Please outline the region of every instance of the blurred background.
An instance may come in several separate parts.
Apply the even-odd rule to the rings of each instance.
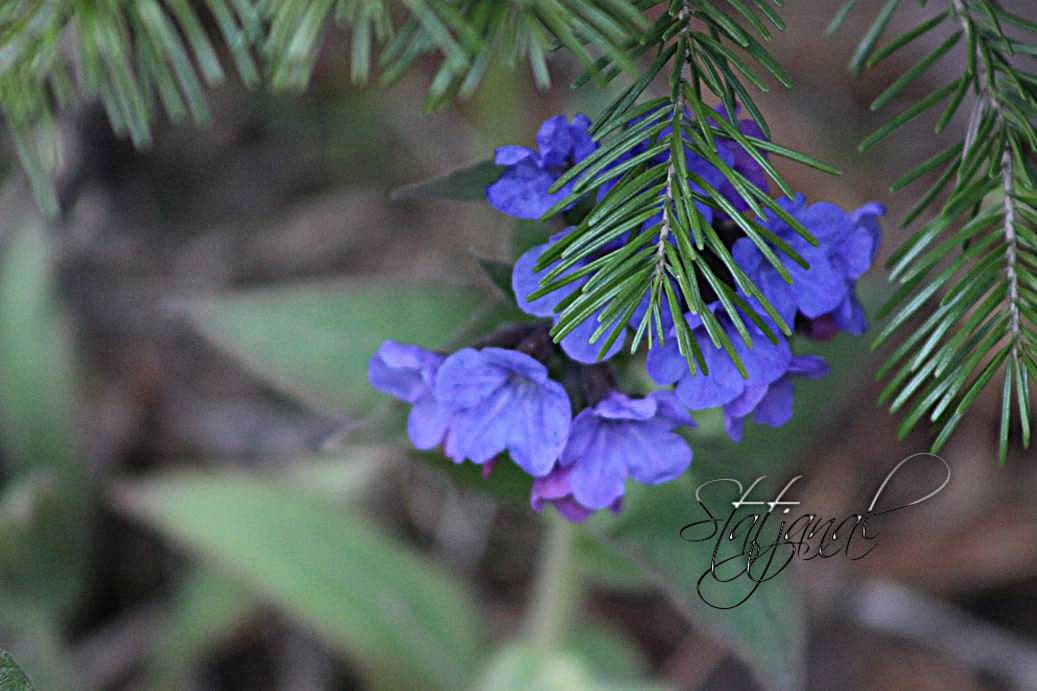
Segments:
[[[493,290],[473,255],[510,260],[512,224],[481,203],[389,199],[392,189],[488,157],[496,144],[530,144],[541,120],[556,113],[595,112],[605,98],[591,89],[569,91],[576,69],[557,62],[555,89],[538,94],[525,75],[491,74],[473,100],[431,115],[420,110],[432,65],[389,90],[352,88],[344,37],[330,33],[306,94],[276,96],[229,86],[212,93],[213,125],[206,129],[161,127],[152,150],[141,152],[112,135],[102,110],[87,106],[62,120],[69,155],[58,183],[66,214],[55,224],[38,223],[9,149],[7,182],[0,195],[4,260],[0,272],[1,554],[0,647],[10,649],[41,688],[269,690],[374,688],[357,657],[312,620],[312,603],[297,608],[244,586],[233,570],[140,518],[156,508],[140,496],[139,483],[172,471],[207,469],[221,474],[252,473],[374,516],[384,532],[445,564],[465,585],[498,641],[516,633],[526,601],[541,528],[528,508],[452,482],[429,464],[404,453],[373,452],[360,464],[340,460],[335,453],[357,415],[257,378],[200,306],[216,295],[325,281],[436,278]],[[1003,468],[996,465],[998,402],[990,389],[943,453],[954,473],[941,496],[890,521],[874,554],[859,562],[836,559],[793,566],[807,604],[805,687],[812,689],[1037,689],[1037,468],[1033,454],[1016,449]],[[828,199],[848,209],[873,199],[888,205],[884,253],[905,236],[895,225],[925,184],[890,196],[887,183],[943,147],[924,118],[863,157],[855,145],[886,117],[867,108],[882,86],[923,55],[908,50],[855,81],[845,69],[855,41],[882,3],[866,0],[833,40],[823,35],[836,3],[787,3],[787,30],[773,41],[775,54],[793,77],[794,91],[774,90],[760,99],[777,141],[839,166],[840,178],[781,163],[782,173],[811,200]],[[837,370],[829,380],[798,388],[797,425],[736,444],[717,438],[695,445],[696,461],[742,477],[803,474],[797,498],[822,513],[841,516],[863,507],[895,462],[929,446],[924,433],[896,441],[896,419],[877,406],[876,361],[864,340],[843,336],[826,348]],[[723,640],[705,634],[667,599],[624,583],[593,581],[582,613],[588,656],[617,678],[646,676],[677,689],[756,689],[760,683]],[[954,51],[902,98],[924,93],[960,67]],[[886,290],[878,267],[864,291],[873,311]],[[265,502],[268,514],[291,522],[293,506]],[[1037,21],[1037,5],[1022,0],[1003,4]],[[924,11],[909,3],[898,21],[906,28]],[[659,534],[671,538],[681,525],[661,524]],[[930,49],[944,38],[934,32],[922,43]],[[302,586],[295,597],[322,599]],[[915,489],[933,484],[919,473]]]

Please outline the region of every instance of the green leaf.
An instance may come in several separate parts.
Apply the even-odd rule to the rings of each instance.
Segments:
[[[476,290],[447,285],[405,284],[396,279],[370,279],[321,284],[306,284],[190,301],[184,305],[187,314],[202,333],[264,380],[318,408],[338,410],[363,410],[382,397],[367,384],[367,362],[383,340],[393,339],[432,348],[446,346],[459,329],[472,322],[473,314],[486,298]]]
[[[34,691],[35,688],[27,676],[6,651],[0,649],[0,691]]]
[[[486,188],[499,178],[504,168],[491,161],[481,161],[457,169],[444,175],[427,180],[406,185],[393,191],[391,198],[397,200],[439,198],[463,201],[486,201]]]
[[[0,442],[15,473],[32,473],[42,468],[64,471],[74,470],[78,463],[73,418],[73,363],[70,339],[57,302],[51,245],[42,224],[36,221],[28,221],[14,227],[6,239],[0,259]]]
[[[698,581],[710,568],[712,543],[690,543],[680,536],[681,527],[707,517],[698,507],[694,488],[704,481],[733,475],[729,469],[716,474],[691,473],[690,477],[662,486],[652,487],[650,497],[638,492],[640,500],[625,509],[623,514],[598,533],[599,538],[617,554],[635,564],[688,618],[693,625],[724,640],[739,656],[750,664],[759,679],[771,689],[802,688],[805,657],[805,611],[800,595],[787,573],[762,584],[757,592],[744,603],[732,609],[718,609],[705,603],[697,593]],[[742,598],[753,583],[746,576],[724,588],[723,604],[732,604]]]
[[[116,494],[118,506],[201,556],[204,561],[230,574],[316,632],[338,649],[356,658],[376,688],[463,688],[481,658],[485,635],[484,626],[472,600],[443,569],[371,527],[361,516],[340,510],[326,502],[271,481],[243,475],[180,474],[121,488]]]
[[[8,483],[0,497],[0,590],[56,617],[74,607],[83,586],[89,485],[82,474],[73,419],[74,396],[71,345],[55,294],[51,247],[42,224],[31,220],[13,228],[0,257],[0,441],[9,474]]]
[[[473,687],[474,691],[630,691],[640,689],[647,691],[661,691],[664,687],[641,681],[624,683],[596,678],[591,666],[574,653],[562,651],[542,651],[529,644],[519,643],[507,647],[494,656],[482,674],[478,683]]]
[[[148,670],[149,688],[174,690],[187,687],[189,669],[200,656],[212,650],[219,642],[258,610],[259,602],[248,590],[236,580],[216,571],[202,567],[197,569],[178,587]]]
[[[185,687],[191,669],[203,656],[208,654],[236,629],[246,623],[260,610],[261,600],[244,583],[212,568],[198,567],[179,584],[148,667],[149,688],[174,690]],[[388,447],[349,447],[334,455],[298,461],[277,472],[276,477],[287,485],[317,497],[337,501],[351,501],[360,496],[378,471],[384,469],[390,459],[386,454]]]
[[[513,265],[508,263],[480,256],[472,252],[487,278],[501,291],[502,295],[510,301],[515,299],[514,293],[512,287],[512,280]]]

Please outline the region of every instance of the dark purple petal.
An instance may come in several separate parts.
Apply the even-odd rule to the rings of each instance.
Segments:
[[[548,191],[558,177],[538,166],[531,161],[524,161],[505,170],[497,181],[487,188],[487,201],[497,210],[512,217],[529,220],[538,220],[553,206],[568,194],[568,189],[564,188],[553,195]]]
[[[784,379],[770,387],[767,394],[756,408],[754,418],[757,423],[775,427],[783,426],[791,419],[793,412],[793,385],[791,379]]]

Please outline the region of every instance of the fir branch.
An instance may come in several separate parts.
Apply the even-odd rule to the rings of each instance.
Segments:
[[[1031,397],[1029,378],[1037,361],[1037,321],[1035,313],[1037,262],[1032,259],[1036,198],[1030,161],[1037,146],[1033,117],[1037,112],[1037,79],[1013,63],[1013,56],[1035,53],[1035,45],[1006,35],[1006,25],[1037,36],[1037,25],[1009,13],[993,0],[949,0],[945,9],[876,51],[877,40],[897,3],[887,5],[855,52],[854,65],[872,65],[942,25],[958,28],[947,41],[902,75],[877,101],[877,107],[891,100],[904,85],[921,75],[963,35],[966,47],[966,70],[960,77],[905,110],[861,143],[862,151],[899,129],[904,123],[941,102],[948,102],[935,127],[940,133],[955,114],[968,90],[975,96],[963,139],[921,164],[893,184],[894,192],[942,167],[944,171],[902,222],[905,227],[930,208],[937,214],[903,243],[890,259],[891,279],[902,286],[881,310],[891,317],[874,343],[879,346],[930,310],[928,316],[906,336],[879,373],[892,379],[881,397],[893,410],[908,409],[899,430],[903,437],[925,416],[936,425],[935,452],[945,444],[981,391],[1000,373],[1002,382],[999,458],[1003,463],[1007,455],[1014,400],[1024,447],[1029,448]],[[950,260],[954,247],[961,247],[957,258]]]
[[[53,215],[58,204],[49,178],[61,160],[54,117],[81,99],[100,99],[115,131],[142,147],[150,145],[153,125],[162,112],[174,123],[206,124],[210,118],[205,91],[224,82],[224,61],[233,63],[243,84],[256,87],[264,77],[273,89],[303,90],[308,84],[323,40],[333,22],[349,33],[352,78],[365,83],[377,69],[384,84],[396,80],[430,52],[441,56],[440,65],[430,85],[427,107],[440,107],[456,96],[470,97],[495,59],[511,69],[526,61],[539,87],[550,86],[548,55],[562,47],[597,77],[597,58],[607,57],[611,64],[633,69],[635,56],[628,49],[648,22],[641,11],[624,0],[290,0],[206,0],[205,4],[182,0],[12,0],[0,6],[0,108],[12,132],[17,151],[41,206]],[[211,39],[205,27],[211,23],[219,32],[219,41]]]
[[[770,129],[740,77],[766,89],[750,63],[761,67],[786,87],[788,76],[754,36],[768,40],[772,34],[745,3],[730,2],[745,26],[704,0],[670,0],[640,4],[666,6],[642,42],[655,53],[642,75],[622,91],[595,121],[594,132],[600,149],[561,175],[552,191],[571,185],[571,192],[544,216],[559,214],[587,197],[599,197],[592,210],[560,241],[553,244],[538,260],[538,271],[553,265],[533,299],[587,277],[586,284],[558,304],[559,316],[551,335],[559,341],[596,313],[599,326],[591,338],[603,356],[626,328],[633,314],[641,311],[630,350],[635,351],[643,339],[667,338],[663,325],[673,322],[677,344],[692,370],[708,371],[698,343],[682,316],[687,311],[698,315],[714,346],[724,349],[739,371],[746,372],[730,335],[707,304],[717,302],[747,348],[753,344],[748,320],[775,342],[778,338],[770,324],[789,335],[792,329],[730,255],[731,238],[721,239],[703,210],[726,215],[734,233],[748,237],[787,282],[792,280],[779,253],[803,265],[805,261],[765,226],[765,209],[779,216],[810,243],[817,241],[765,193],[730,167],[717,154],[717,139],[733,140],[758,162],[779,188],[788,193],[789,187],[766,158],[769,151],[832,172],[829,167],[763,139],[741,134],[736,115],[741,105],[765,134]],[[741,213],[721,191],[687,167],[686,152],[715,168],[746,204],[747,212]],[[668,66],[669,96],[641,99]],[[620,72],[604,60],[597,67],[610,79]],[[718,113],[705,101],[706,92],[719,98],[723,110]],[[765,13],[774,26],[784,26],[772,12]],[[766,315],[748,306],[753,300]]]

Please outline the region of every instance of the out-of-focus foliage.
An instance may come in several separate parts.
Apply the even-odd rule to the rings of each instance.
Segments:
[[[362,410],[378,398],[367,382],[367,362],[383,339],[389,338],[436,347],[446,346],[462,327],[473,320],[473,313],[485,300],[476,290],[447,285],[408,285],[389,279],[351,281],[333,285],[304,285],[201,300],[185,306],[193,321],[215,343],[243,361],[280,388],[324,409]]]
[[[360,515],[332,506],[326,500],[254,477],[239,475],[189,475],[164,478],[120,490],[119,505],[201,556],[307,624],[333,644],[354,657],[380,688],[461,688],[483,653],[485,628],[474,602],[450,576],[373,528]]]
[[[68,331],[56,301],[51,243],[41,223],[11,223],[0,247],[0,443],[6,462],[5,475],[0,482],[0,634],[43,688],[62,688],[70,679],[57,634],[65,617],[76,604],[84,584],[90,487],[83,472],[74,425],[74,367]]]
[[[618,681],[613,677],[606,677],[575,655],[564,651],[548,651],[538,650],[527,644],[516,644],[502,650],[491,660],[478,683],[472,688],[476,691],[525,691],[531,689],[564,689],[574,691],[663,691],[664,687],[640,680]]]
[[[274,88],[300,90],[307,86],[327,28],[334,22],[349,33],[353,79],[365,82],[377,66],[383,82],[392,82],[428,53],[441,54],[441,65],[429,88],[429,107],[441,105],[454,95],[471,96],[492,62],[502,60],[513,68],[519,62],[528,62],[540,86],[550,84],[546,55],[563,45],[591,71],[601,55],[628,67],[633,63],[626,50],[646,21],[638,9],[624,0],[471,0],[459,4],[449,0],[211,0],[203,4],[182,0],[12,0],[0,6],[0,105],[42,208],[56,213],[58,201],[49,179],[62,157],[54,116],[84,97],[102,100],[113,128],[140,147],[149,145],[156,116],[164,112],[174,123],[190,120],[203,125],[211,119],[205,90],[223,83],[230,62],[244,84],[252,87],[266,78]],[[214,40],[204,27],[210,22],[219,27],[219,40]]]
[[[7,651],[0,650],[0,691],[34,691],[35,688],[27,676],[17,664]]]

